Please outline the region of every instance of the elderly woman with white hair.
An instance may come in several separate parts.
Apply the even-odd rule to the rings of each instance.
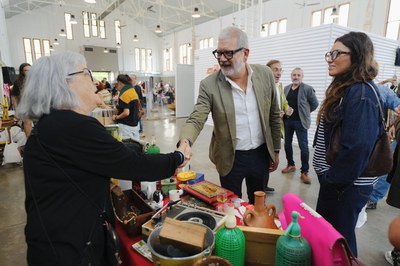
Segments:
[[[106,235],[103,225],[106,214],[112,216],[110,201],[110,177],[121,179],[141,181],[155,181],[173,175],[177,167],[183,167],[192,154],[188,143],[182,143],[174,153],[154,155],[138,154],[113,138],[97,120],[88,115],[99,102],[92,73],[87,67],[85,58],[77,53],[65,52],[49,57],[42,57],[34,63],[27,78],[21,101],[18,107],[20,117],[36,121],[35,127],[25,146],[24,165],[26,196],[25,204],[27,215],[27,223],[25,229],[26,241],[28,246],[27,259],[29,265],[110,265],[111,262],[107,260],[105,242]]]

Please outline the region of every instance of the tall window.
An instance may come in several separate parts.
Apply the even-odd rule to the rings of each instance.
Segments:
[[[83,21],[84,37],[90,37],[90,32],[89,17],[89,13],[84,11],[82,13]]]
[[[148,72],[152,72],[152,49],[146,49],[146,71]]]
[[[98,35],[98,31],[97,18],[97,14],[95,13],[91,13],[91,22],[92,36],[97,37]]]
[[[106,38],[106,34],[105,21],[103,20],[99,20],[99,28],[100,38],[104,39]]]
[[[30,64],[32,65],[33,63],[33,56],[32,52],[31,39],[29,38],[23,38],[24,49],[25,55],[25,61]]]
[[[138,72],[140,69],[140,49],[138,48],[133,49],[135,50],[135,68]]]
[[[145,71],[146,69],[146,50],[145,48],[141,48],[140,51],[140,70]]]
[[[72,24],[70,23],[71,15],[70,13],[65,13],[65,24],[67,39],[73,39],[73,35]]]
[[[180,49],[179,60],[180,64],[191,64],[191,55],[192,49],[190,44],[188,43],[180,45]]]
[[[313,27],[321,25],[321,22],[322,12],[323,11],[319,10],[312,13],[312,22],[311,26]]]
[[[173,71],[173,50],[172,48],[168,48],[163,50],[164,66],[164,71]]]
[[[115,27],[116,39],[116,43],[118,43],[122,44],[121,39],[121,34],[120,27],[121,23],[120,25],[120,20],[115,20]],[[138,69],[140,68],[135,68]]]
[[[270,29],[269,34],[272,35],[276,35],[277,33],[277,27],[278,23],[275,21],[274,21],[270,23]]]
[[[331,7],[324,10],[324,20],[323,24],[330,24],[334,22],[334,17],[333,19],[331,15],[333,11],[333,7]]]
[[[287,19],[283,19],[279,21],[278,26],[278,33],[284,33],[286,32],[287,24]]]
[[[350,5],[349,4],[339,5],[339,13],[338,24],[343,26],[347,27],[348,24],[349,10]]]
[[[386,28],[386,37],[392,39],[398,40],[400,36],[399,37],[400,27],[400,11],[399,13],[400,7],[400,0],[391,0],[390,2],[389,11]]]
[[[50,56],[51,52],[50,51],[50,41],[48,40],[44,40],[42,41],[43,49],[43,55],[46,56]]]
[[[35,60],[39,59],[42,55],[42,50],[41,43],[40,39],[33,39],[34,56]]]

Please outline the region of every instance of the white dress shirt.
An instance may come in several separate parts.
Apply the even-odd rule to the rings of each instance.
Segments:
[[[260,146],[265,142],[262,130],[257,102],[252,83],[251,79],[253,71],[250,66],[246,64],[248,72],[247,86],[246,93],[233,81],[226,76],[226,80],[231,84],[232,88],[232,92],[235,110],[236,132],[236,150],[249,150],[254,149]]]

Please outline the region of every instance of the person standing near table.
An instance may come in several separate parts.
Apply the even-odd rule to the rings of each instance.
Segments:
[[[139,126],[139,98],[134,88],[131,84],[131,79],[128,75],[124,74],[120,74],[117,78],[117,85],[116,90],[119,91],[118,104],[116,108],[118,113],[112,117],[114,121],[118,124],[123,138],[129,138],[140,139]]]
[[[288,173],[296,171],[295,163],[293,159],[293,151],[292,142],[294,133],[296,133],[297,138],[301,153],[301,173],[300,178],[303,183],[307,184],[311,184],[311,180],[308,174],[309,166],[308,130],[311,124],[311,114],[318,106],[318,100],[315,94],[315,91],[313,87],[302,82],[304,76],[301,68],[298,67],[293,69],[291,74],[292,84],[285,86],[284,91],[288,103],[293,109],[293,113],[289,116],[284,116],[285,142],[284,146],[287,162],[287,167],[282,170],[282,173]]]
[[[180,132],[180,140],[187,140],[192,143],[196,141],[211,111],[214,125],[209,154],[211,161],[215,164],[220,177],[221,186],[234,192],[237,196],[242,197],[241,189],[244,178],[246,183],[249,202],[254,204],[254,191],[264,191],[264,186],[268,185],[269,171],[275,171],[279,163],[280,137],[280,117],[274,80],[271,70],[265,66],[259,65],[251,65],[247,63],[249,52],[248,38],[245,32],[235,27],[227,27],[220,32],[218,40],[218,47],[213,53],[221,68],[218,72],[211,74],[201,81],[198,99],[193,111]]]
[[[144,181],[157,181],[174,174],[177,167],[184,167],[191,155],[189,143],[182,142],[175,152],[164,154],[139,154],[114,138],[97,120],[89,115],[101,100],[95,93],[97,81],[93,77],[91,72],[87,67],[85,58],[79,53],[65,52],[50,56],[42,57],[34,63],[31,70],[32,74],[28,75],[18,110],[21,117],[38,121],[26,143],[23,163],[24,167],[27,222],[25,228],[25,236],[27,244],[27,265],[112,265],[107,254],[106,230],[103,224],[106,217],[111,218],[113,214],[110,198],[110,177],[127,180]]]

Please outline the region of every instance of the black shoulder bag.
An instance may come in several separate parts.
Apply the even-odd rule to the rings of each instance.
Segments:
[[[73,185],[95,208],[100,211],[100,216],[103,220],[103,225],[105,236],[105,243],[106,254],[105,258],[107,261],[108,265],[119,265],[123,262],[120,257],[120,245],[119,238],[114,229],[107,216],[105,208],[106,204],[105,202],[102,210],[79,186],[64,170],[51,156],[43,146],[39,140],[38,127],[39,121],[33,131],[31,136],[35,137],[40,147],[50,160]],[[59,258],[54,246],[50,238],[44,225],[42,217],[40,213],[39,207],[33,192],[32,186],[26,171],[24,171],[31,191],[35,206],[38,212],[39,219],[52,250],[58,260]],[[94,229],[94,225],[90,234],[89,239],[86,243],[86,248],[90,248],[91,242],[90,240],[92,236]]]
[[[367,167],[360,176],[368,177],[381,176],[386,174],[390,172],[392,168],[393,164],[393,152],[390,146],[390,139],[387,131],[385,125],[385,120],[384,115],[380,101],[376,91],[373,86],[369,83],[367,83],[374,93],[376,97],[379,109],[382,124],[384,131],[378,138],[375,143],[374,147],[369,159]],[[341,124],[339,121],[338,125],[334,126],[335,130],[331,137],[328,149],[327,150],[326,159],[328,164],[332,165],[338,153],[342,148],[340,142]]]

